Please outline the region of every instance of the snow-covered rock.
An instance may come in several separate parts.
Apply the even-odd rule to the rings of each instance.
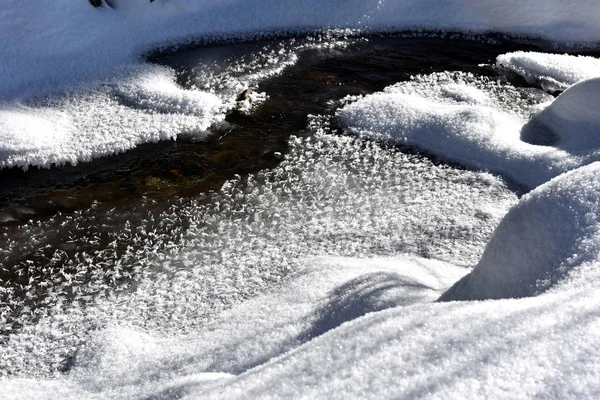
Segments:
[[[572,86],[564,92],[550,105],[534,116],[522,129],[522,138],[527,141],[538,142],[548,140],[549,144],[573,154],[584,156],[590,152],[597,152],[600,148],[600,77],[580,82]]]

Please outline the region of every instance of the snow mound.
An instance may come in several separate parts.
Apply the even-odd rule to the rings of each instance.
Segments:
[[[600,149],[600,97],[600,77],[581,82],[570,87],[564,92],[550,105],[534,116],[522,129],[522,138],[527,141],[536,142],[547,140],[549,144],[573,154],[584,154],[591,149]]]
[[[600,370],[600,361],[595,352],[600,343],[595,331],[600,328],[600,302],[597,289],[585,290],[525,299],[476,302],[417,304],[372,313],[347,323],[278,358],[272,360],[233,379],[201,392],[193,392],[184,399],[242,399],[247,397],[266,399],[289,398],[318,399],[347,398],[376,399],[418,398],[439,399],[491,398],[496,399],[577,399],[598,398],[600,386],[596,377]]]
[[[556,284],[575,268],[583,264],[593,263],[598,265],[600,252],[600,162],[589,165],[562,175],[539,187],[522,198],[518,204],[509,211],[496,230],[479,263],[471,273],[458,282],[441,297],[441,301],[458,300],[478,300],[494,298],[524,297],[534,295]]]
[[[600,159],[600,143],[596,139],[600,123],[596,113],[598,84],[596,80],[585,81],[567,91],[549,106],[539,101],[548,99],[531,90],[527,91],[462,74],[433,74],[389,87],[382,92],[363,97],[339,110],[338,117],[347,131],[359,136],[400,144],[408,144],[464,165],[496,172],[530,188],[535,187],[562,173]],[[530,113],[535,115],[531,120],[527,120]],[[558,144],[554,137],[561,138]]]
[[[223,119],[225,106],[222,100],[216,95],[195,90],[184,90],[176,84],[173,71],[152,66],[122,82],[105,84],[96,91],[55,98],[48,98],[30,102],[0,106],[0,167],[20,167],[27,170],[30,165],[46,167],[68,163],[73,165],[96,158],[122,152],[144,143],[177,138],[180,134],[192,134],[202,137],[210,125]]]
[[[541,85],[544,90],[551,92],[559,90],[564,90],[570,86],[583,80],[589,79],[600,76],[600,59],[587,56],[579,56],[563,54],[551,54],[532,52],[517,51],[511,53],[503,54],[497,57],[496,64],[498,68],[510,70],[515,72],[524,77],[529,83]]]
[[[115,92],[124,104],[131,105],[136,108],[156,113],[173,114],[181,114],[202,116],[209,113],[213,110],[218,110],[221,103],[216,95],[199,91],[182,89],[175,81],[175,77],[167,71],[165,73],[148,75],[141,77],[141,79],[132,80],[122,83],[115,87]]]

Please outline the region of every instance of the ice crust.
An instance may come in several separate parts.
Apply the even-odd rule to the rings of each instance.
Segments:
[[[465,171],[434,165],[429,161],[354,139],[317,132],[316,137],[290,140],[290,153],[277,169],[230,182],[213,198],[176,202],[170,211],[158,214],[150,212],[153,204],[142,205],[141,217],[130,211],[103,209],[101,205],[70,215],[57,215],[41,225],[34,221],[19,228],[9,237],[0,237],[0,263],[8,262],[15,251],[36,253],[56,239],[46,233],[56,231],[56,237],[76,237],[70,244],[88,249],[102,239],[112,244],[106,248],[82,251],[69,255],[59,248],[49,256],[53,261],[42,268],[51,271],[51,286],[38,286],[41,265],[25,264],[33,278],[29,296],[43,295],[43,307],[31,309],[18,301],[17,293],[3,293],[0,323],[5,322],[12,308],[20,310],[19,321],[29,327],[13,335],[0,351],[0,373],[43,376],[51,375],[74,349],[85,345],[98,330],[120,324],[139,327],[161,337],[197,331],[225,310],[288,280],[288,276],[314,266],[313,257],[344,257],[348,260],[384,256],[404,260],[407,253],[439,260],[451,261],[464,267],[476,263],[499,220],[517,199],[498,178],[486,173]],[[132,283],[119,290],[112,286],[119,278]],[[275,318],[264,323],[280,326]],[[418,263],[425,268],[431,262],[423,260]],[[442,269],[449,263],[432,263]],[[441,287],[455,282],[448,278]],[[353,297],[340,290],[339,296]],[[72,302],[68,295],[77,293]],[[317,131],[322,123],[315,121]]]
[[[496,62],[497,67],[515,72],[522,76],[531,84],[538,84],[548,91],[564,90],[570,86],[583,80],[600,77],[600,60],[594,57],[562,54],[552,54],[533,52],[516,51],[518,52],[509,53],[498,56]]]

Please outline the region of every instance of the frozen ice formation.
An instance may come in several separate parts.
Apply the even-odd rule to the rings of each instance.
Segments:
[[[143,203],[141,214],[126,208],[111,209],[113,205],[100,203],[80,212],[57,214],[40,224],[36,219],[13,229],[9,236],[0,236],[0,264],[8,264],[14,254],[31,254],[66,236],[74,246],[87,246],[87,251],[67,254],[60,248],[50,249],[48,262],[28,266],[34,276],[30,296],[43,295],[45,306],[29,310],[23,296],[9,287],[1,294],[0,327],[12,329],[11,320],[2,319],[14,309],[23,310],[18,321],[39,320],[24,331],[17,330],[0,349],[0,374],[50,375],[72,350],[86,344],[95,330],[116,324],[136,327],[162,337],[195,332],[226,310],[264,292],[277,289],[279,282],[295,279],[288,276],[314,265],[317,276],[330,270],[340,286],[359,275],[344,273],[346,262],[374,276],[349,283],[335,296],[339,305],[326,308],[334,321],[341,323],[359,310],[374,311],[390,303],[384,293],[405,293],[401,283],[420,276],[418,272],[440,277],[440,281],[417,279],[435,290],[420,287],[406,288],[405,303],[412,297],[434,300],[478,260],[497,223],[518,198],[498,178],[486,173],[457,169],[346,136],[318,133],[308,138],[291,138],[289,151],[278,167],[227,182],[218,193],[198,199],[175,199],[170,209],[152,213],[153,202]],[[318,298],[318,277],[307,280],[307,289],[295,296],[287,286],[289,309],[306,301],[308,310]],[[259,318],[276,337],[278,321],[287,311]],[[122,290],[107,287],[107,282],[119,278],[136,284]],[[218,352],[225,357],[238,357],[217,346],[203,353],[208,359]],[[397,254],[399,260],[419,259],[401,272],[394,267]],[[347,261],[332,263],[313,262],[312,257],[342,257]],[[248,317],[230,314],[231,331]],[[258,363],[266,354],[258,343],[252,361]],[[392,260],[369,262],[362,259],[383,255]],[[112,244],[107,247],[97,246],[100,236]],[[242,363],[252,363],[243,359],[230,364],[240,370]],[[363,298],[362,303],[353,303],[351,292]],[[389,290],[368,295],[369,291],[387,287],[391,283]],[[45,287],[40,274],[54,283]],[[252,334],[249,328],[240,330],[239,335]],[[207,342],[224,343],[209,335]],[[65,277],[64,268],[77,272]],[[356,306],[344,311],[343,303]],[[281,304],[276,298],[271,309]],[[0,384],[0,398],[6,398]],[[136,379],[133,371],[126,379]],[[322,290],[335,290],[330,284]],[[400,272],[406,279],[393,275]],[[75,292],[73,303],[68,297]]]

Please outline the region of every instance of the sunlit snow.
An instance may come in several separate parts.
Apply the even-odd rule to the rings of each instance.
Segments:
[[[13,286],[0,287],[8,302],[0,304],[0,328],[8,334],[0,338],[0,399],[189,399],[274,398],[590,399],[600,397],[600,294],[597,287],[600,247],[600,130],[597,58],[518,52],[499,56],[495,67],[515,72],[546,91],[565,90],[556,98],[537,88],[520,88],[485,77],[452,71],[422,74],[367,96],[346,98],[333,105],[342,132],[333,131],[327,116],[309,116],[307,137],[290,137],[288,153],[277,167],[227,181],[220,190],[189,199],[173,199],[167,211],[153,212],[151,199],[145,199],[143,214],[94,202],[90,208],[22,223],[1,238],[0,262],[7,262],[15,251],[30,254],[52,245],[51,229],[64,236],[80,231],[91,241],[110,238],[108,246],[68,254],[58,245],[42,271],[28,270],[32,280],[26,297],[12,296]],[[224,119],[237,92],[295,63],[296,44],[261,49],[252,61],[210,70],[189,89],[178,86],[173,70],[140,62],[143,53],[159,46],[229,38],[251,39],[282,31],[296,33],[320,29],[324,42],[360,32],[414,30],[493,32],[549,41],[557,48],[596,48],[600,42],[600,4],[595,0],[420,1],[384,0],[317,1],[231,0],[112,1],[118,8],[92,8],[87,1],[24,2],[8,0],[0,11],[0,168],[73,164],[128,150],[143,143],[176,138],[182,134],[204,137],[211,125]],[[446,165],[400,151],[395,145],[406,145],[453,164]],[[37,295],[42,299],[36,308],[27,301]],[[36,276],[46,276],[50,284],[35,282]],[[518,199],[514,187],[528,193]]]
[[[194,41],[232,38],[252,39],[280,31],[291,33],[322,29],[377,31],[423,30],[511,33],[518,36],[538,37],[571,45],[594,46],[600,36],[600,5],[594,0],[577,0],[577,7],[560,0],[517,0],[503,1],[430,0],[417,2],[402,0],[353,0],[342,3],[336,0],[305,0],[301,2],[283,2],[279,0],[231,0],[226,2],[211,0],[174,0],[149,2],[145,0],[113,1],[117,8],[94,8],[86,1],[27,2],[7,0],[0,11],[0,55],[0,109],[1,139],[13,143],[0,154],[0,167],[36,165],[46,167],[56,164],[73,163],[129,149],[141,143],[176,138],[177,126],[197,133],[224,116],[214,110],[215,100],[204,93],[182,92],[176,95],[180,99],[165,101],[158,109],[164,114],[149,116],[135,113],[135,120],[146,121],[140,125],[132,121],[131,111],[101,96],[90,104],[80,92],[95,91],[109,80],[117,85],[115,90],[128,93],[132,89],[130,79],[146,81],[153,79],[164,82],[164,72],[157,75],[146,71],[139,77],[140,55],[157,47]],[[49,93],[61,93],[66,90],[84,99],[73,107],[101,113],[93,118],[102,118],[114,114],[124,122],[122,130],[115,130],[102,124],[97,129],[90,126],[73,129],[54,125],[66,139],[64,146],[51,146],[40,152],[32,152],[30,143],[19,137],[21,131],[5,116],[16,107],[33,118],[44,118],[44,112],[27,101]],[[203,98],[195,107],[197,116],[175,114],[183,107],[182,96],[189,100]],[[135,97],[144,104],[148,99],[138,98],[140,90],[133,88]],[[81,153],[74,151],[72,142],[84,147]],[[165,116],[166,106],[173,115]],[[43,143],[35,143],[33,147],[42,147]],[[143,128],[155,124],[153,129]]]
[[[369,95],[342,108],[337,114],[348,131],[360,136],[395,143],[406,143],[458,163],[499,173],[530,188],[535,187],[562,173],[600,159],[597,127],[598,79],[593,79],[582,82],[569,89],[553,101],[532,91],[525,92],[508,85],[500,85],[485,79],[462,75],[438,74],[418,77],[409,82],[389,87],[384,92]]]
[[[499,68],[513,71],[524,77],[529,83],[541,85],[546,90],[550,91],[563,90],[570,86],[583,80],[600,77],[600,60],[593,57],[562,54],[550,54],[518,51],[517,52],[500,55],[496,60],[496,64]]]

